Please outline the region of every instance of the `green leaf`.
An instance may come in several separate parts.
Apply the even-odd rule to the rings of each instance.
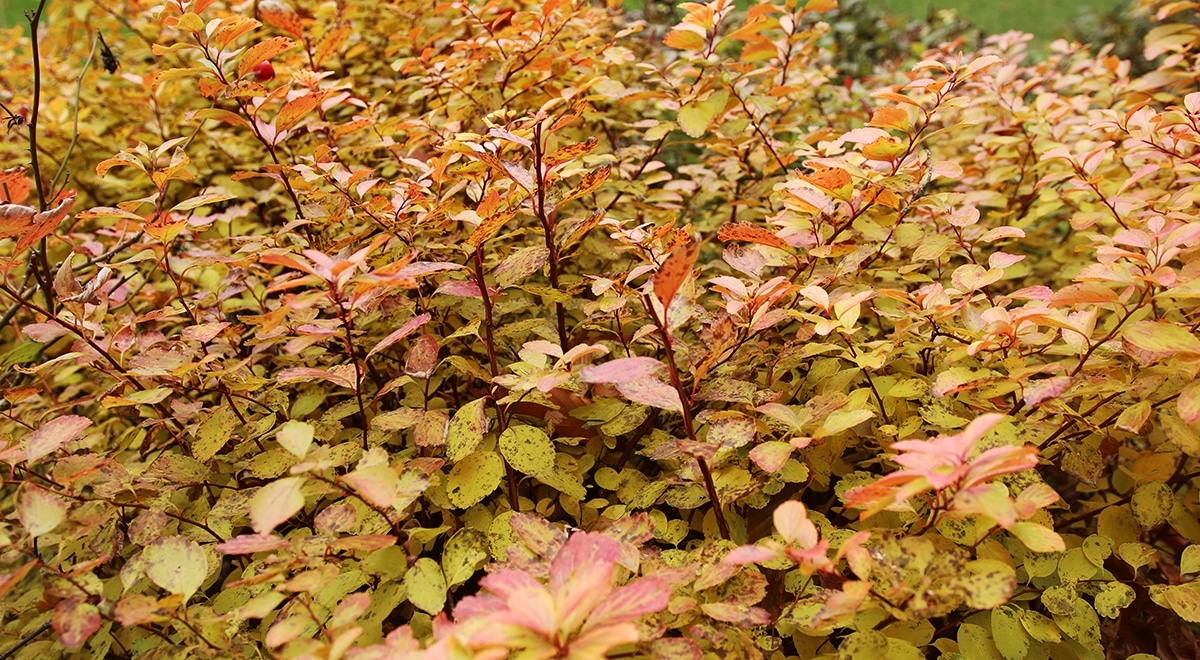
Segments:
[[[314,437],[315,430],[312,425],[302,421],[290,420],[281,425],[276,434],[276,441],[286,450],[299,458],[304,458],[308,451]]]
[[[1125,342],[1141,350],[1151,353],[1170,355],[1182,353],[1193,355],[1200,354],[1200,339],[1183,327],[1164,321],[1143,321],[1126,327],[1122,334]]]
[[[1151,529],[1165,521],[1170,514],[1175,502],[1174,493],[1170,486],[1162,482],[1156,481],[1143,484],[1136,489],[1132,497],[1131,508],[1134,516],[1143,529]]]
[[[1095,607],[1098,614],[1110,619],[1116,619],[1120,614],[1120,610],[1132,604],[1136,596],[1134,590],[1126,584],[1118,582],[1106,582],[1095,597]]]
[[[504,475],[504,467],[502,458],[495,452],[477,452],[469,455],[454,466],[447,477],[446,491],[448,500],[455,508],[464,509],[471,507],[484,499],[498,487]]]
[[[1065,550],[1065,544],[1062,538],[1050,528],[1031,522],[1016,522],[1009,527],[1008,531],[1019,539],[1033,552],[1061,552]]]
[[[443,573],[449,586],[455,586],[468,580],[489,556],[487,549],[487,539],[485,533],[472,529],[461,529],[446,542],[441,561]]]
[[[1192,544],[1185,548],[1182,553],[1179,564],[1180,574],[1200,573],[1200,545]]]
[[[1007,660],[1022,660],[1027,655],[1030,645],[1030,639],[1022,625],[1019,609],[1011,606],[1002,606],[991,610],[991,620],[992,638],[1002,656]]]
[[[545,432],[538,427],[519,425],[511,425],[499,437],[499,450],[511,466],[522,473],[537,477],[554,471],[555,465],[555,451],[553,442]]]
[[[445,605],[447,594],[447,584],[441,568],[435,560],[427,557],[422,557],[405,573],[403,582],[406,589],[409,602],[419,609],[430,614],[435,614],[442,611]]]
[[[693,101],[682,106],[678,112],[677,122],[684,133],[693,138],[699,138],[704,135],[719,113],[723,112],[730,96],[729,90],[721,90],[709,95],[704,101]]]
[[[165,536],[158,539],[145,549],[142,554],[146,576],[158,586],[171,593],[183,596],[185,603],[201,587],[208,571],[207,556],[196,542],[181,536]]]
[[[481,398],[470,402],[462,406],[455,414],[451,420],[447,429],[446,440],[446,457],[451,462],[456,462],[464,458],[478,447],[487,431],[489,422],[486,412],[486,399]]]

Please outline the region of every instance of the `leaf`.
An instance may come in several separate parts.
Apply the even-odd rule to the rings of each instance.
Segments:
[[[343,23],[326,32],[317,45],[315,52],[313,61],[315,66],[319,67],[327,58],[337,52],[345,42],[354,32],[354,28],[352,24],[348,23]]]
[[[790,457],[794,449],[790,443],[779,441],[767,441],[750,450],[749,457],[752,462],[765,472],[774,473],[779,471]]]
[[[250,47],[243,52],[238,64],[237,74],[239,78],[245,77],[252,70],[254,66],[275,56],[293,47],[295,43],[292,39],[285,37],[274,37],[261,42]]]
[[[413,318],[381,340],[367,353],[366,359],[368,359],[408,336],[410,334],[422,326],[430,321],[432,317],[428,313],[424,313]]]
[[[595,136],[591,136],[585,141],[572,144],[558,149],[543,159],[546,167],[551,168],[561,164],[573,161],[585,155],[595,149],[598,144],[598,138]]]
[[[465,582],[473,576],[481,564],[489,558],[486,535],[482,532],[472,529],[462,529],[457,532],[446,542],[441,561],[442,571],[448,585],[452,587]]]
[[[314,92],[298,97],[287,102],[280,110],[275,119],[274,124],[276,130],[281,133],[291,128],[307,114],[313,110],[325,97],[325,92]]]
[[[679,50],[699,50],[705,47],[707,42],[704,36],[692,30],[676,28],[669,32],[664,39],[664,44],[671,48]]]
[[[66,197],[55,207],[44,212],[34,213],[16,232],[20,234],[12,253],[12,257],[18,255],[54,232],[60,223],[67,215],[76,198],[74,191],[69,191]],[[10,227],[7,215],[14,205],[0,205],[0,238],[14,235],[5,233]],[[23,208],[33,213],[34,209],[27,207],[16,207],[21,210],[16,214],[24,218],[26,215]]]
[[[555,464],[555,451],[553,442],[545,432],[537,427],[521,425],[510,425],[499,437],[499,450],[510,465],[522,473],[534,476],[553,472]]]
[[[481,398],[465,404],[455,413],[447,429],[446,440],[446,457],[450,462],[455,463],[464,458],[478,447],[489,427],[489,421],[485,411],[486,400]]]
[[[59,496],[26,483],[18,489],[16,500],[16,510],[17,516],[25,530],[35,539],[55,530],[66,519],[67,505]]]
[[[28,437],[26,461],[31,464],[52,453],[68,443],[78,439],[87,428],[91,426],[92,421],[84,417],[69,415],[54,419],[40,427]]]
[[[504,462],[500,455],[495,452],[475,452],[469,454],[453,466],[446,479],[446,494],[451,504],[458,509],[467,509],[482,501],[499,486],[504,475]]]
[[[1177,403],[1177,407],[1180,418],[1188,424],[1194,424],[1200,420],[1200,379],[1185,386],[1180,393]]]
[[[638,403],[679,413],[683,413],[683,406],[677,390],[673,387],[653,377],[647,377],[641,379],[618,383],[617,388],[620,393],[632,402]]]
[[[662,369],[666,369],[666,365],[654,358],[642,357],[628,357],[609,361],[600,365],[584,367],[579,371],[580,379],[586,383],[616,383],[631,382],[652,376]]]
[[[249,515],[252,527],[257,534],[266,534],[301,510],[306,502],[301,491],[305,481],[305,477],[288,477],[274,481],[259,489],[251,499]]]
[[[712,94],[703,101],[693,101],[682,106],[678,111],[677,122],[684,133],[693,138],[699,138],[703,136],[716,118],[724,111],[730,95],[729,91],[721,90]]]
[[[230,555],[243,555],[274,551],[291,545],[289,541],[279,536],[268,534],[244,534],[232,538],[216,546],[216,551]]]
[[[1006,530],[1014,535],[1031,550],[1035,552],[1064,552],[1066,548],[1063,539],[1050,528],[1031,522],[1016,522]]]
[[[1154,481],[1137,487],[1132,496],[1131,507],[1134,516],[1143,529],[1151,529],[1166,521],[1176,502],[1174,492],[1170,486],[1160,481]]]
[[[145,548],[142,554],[146,576],[157,585],[172,594],[182,595],[185,603],[198,590],[203,583],[208,571],[208,564],[206,555],[197,543],[182,536],[173,535],[161,537]]]
[[[1029,650],[1030,640],[1022,625],[1018,609],[1010,606],[1002,606],[991,610],[991,618],[992,638],[1001,654],[1006,660],[1021,660],[1026,657]]]
[[[500,286],[506,288],[514,285],[541,269],[549,260],[549,250],[543,245],[525,247],[515,252],[505,259],[497,268],[495,272],[496,283]]]
[[[393,506],[398,497],[401,483],[395,471],[387,465],[375,465],[367,467],[361,467],[341,478],[346,483],[350,484],[363,499],[375,506],[386,509]]]
[[[1200,591],[1196,590],[1193,584],[1168,586],[1154,585],[1150,586],[1150,593],[1153,601],[1172,610],[1182,619],[1191,623],[1200,623]]]
[[[689,240],[673,249],[652,279],[653,286],[655,295],[663,306],[664,310],[668,309],[672,300],[682,285],[691,275],[693,267],[699,254],[700,247],[698,243]]]
[[[1200,573],[1200,545],[1192,544],[1185,548],[1180,556],[1179,569],[1181,574]]]
[[[60,643],[67,649],[76,649],[81,647],[91,635],[95,633],[100,627],[102,620],[98,609],[95,605],[75,596],[60,602],[55,608],[51,618],[51,624],[58,636]]]
[[[473,249],[476,249],[493,236],[506,224],[516,216],[517,212],[516,210],[497,213],[485,218],[466,240],[464,243]]]
[[[652,577],[644,577],[618,588],[606,597],[589,616],[586,629],[634,621],[638,618],[659,612],[667,607],[671,592],[669,582]]]
[[[1132,604],[1136,597],[1134,590],[1128,585],[1118,582],[1106,582],[1094,598],[1095,606],[1097,613],[1106,618],[1115,619],[1120,615],[1122,609]]]
[[[612,171],[611,165],[603,165],[585,174],[581,179],[578,185],[555,204],[556,211],[569,201],[582,197],[593,192],[606,182],[610,176]]]
[[[299,458],[304,458],[314,438],[315,430],[312,425],[302,421],[290,420],[280,426],[276,433],[275,439],[283,448]]]
[[[437,338],[429,334],[421,334],[413,341],[407,353],[403,373],[414,378],[426,379],[431,377],[437,365],[440,346]]]
[[[737,222],[723,225],[718,232],[718,240],[723,242],[734,241],[745,241],[789,251],[793,250],[791,245],[769,230],[747,222]]]
[[[1186,329],[1165,321],[1142,321],[1126,327],[1122,334],[1125,342],[1137,348],[1150,353],[1169,355],[1179,354],[1200,355],[1200,339]]]
[[[403,580],[408,599],[415,607],[429,614],[435,614],[442,611],[445,605],[447,592],[447,583],[441,568],[435,560],[427,557],[421,557],[405,574]]]

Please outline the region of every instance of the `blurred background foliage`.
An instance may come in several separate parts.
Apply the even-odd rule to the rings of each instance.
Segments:
[[[1146,17],[1135,11],[1136,0],[1083,0],[1075,2],[1048,2],[1038,0],[841,0],[839,17],[829,38],[835,42],[838,61],[833,64],[846,76],[857,79],[868,77],[879,65],[894,63],[908,55],[919,55],[924,49],[960,38],[967,49],[974,49],[982,35],[1014,30],[1032,33],[1036,37],[1031,46],[1032,55],[1042,55],[1052,40],[1062,38],[1097,44],[1113,44],[1115,55],[1135,62],[1135,69],[1144,70],[1145,63],[1140,56],[1142,40],[1147,29]],[[640,12],[651,23],[672,24],[682,15],[675,10],[678,0],[627,0],[626,5],[631,11]],[[0,0],[0,28],[25,25],[24,11],[37,6],[37,0]],[[70,0],[49,0],[51,4]]]

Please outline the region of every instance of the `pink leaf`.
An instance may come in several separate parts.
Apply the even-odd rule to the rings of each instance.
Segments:
[[[26,462],[32,463],[52,453],[68,443],[78,438],[92,423],[89,419],[78,416],[64,416],[53,420],[43,425],[28,437]]]
[[[72,598],[58,603],[51,618],[51,623],[63,647],[70,649],[80,648],[88,638],[99,629],[102,621],[97,607],[80,598]]]
[[[216,546],[216,550],[227,555],[238,555],[251,554],[276,550],[290,545],[289,541],[281,537],[268,534],[245,534],[230,539]]]
[[[638,380],[649,377],[667,366],[658,360],[647,357],[628,357],[610,361],[600,365],[586,367],[580,370],[580,379],[587,383],[624,383]]]
[[[622,623],[632,621],[642,616],[658,612],[667,607],[670,595],[670,585],[664,581],[653,577],[640,579],[617,589],[593,611],[587,622],[587,628]]]
[[[431,320],[431,316],[425,313],[411,319],[402,326],[377,343],[368,353],[366,357],[367,359],[401,340]]]
[[[682,413],[683,408],[677,390],[653,377],[647,377],[641,379],[617,384],[618,391],[630,401],[675,412]]]
[[[305,479],[301,477],[288,477],[270,483],[256,492],[250,503],[250,518],[252,528],[259,534],[268,534],[278,525],[294,515],[303,508],[305,499],[301,491]]]
[[[809,520],[805,506],[800,502],[793,500],[789,500],[780,504],[775,510],[773,516],[775,527],[786,542],[806,549],[815,546],[818,540],[818,534],[814,524]]]
[[[737,548],[726,555],[723,561],[732,564],[744,564],[759,563],[780,557],[780,552],[766,547],[749,545]]]

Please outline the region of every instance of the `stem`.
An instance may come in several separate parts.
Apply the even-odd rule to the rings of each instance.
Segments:
[[[674,356],[670,333],[666,327],[665,321],[660,321],[653,308],[649,294],[643,296],[643,304],[659,332],[663,340],[668,361],[667,363],[672,384],[678,393],[685,430],[691,441],[698,442],[694,429],[690,404],[691,398],[683,385]],[[723,538],[727,540],[731,539],[729,527],[724,515],[709,465],[703,457],[695,457],[704,480],[706,489],[714,508],[714,513],[718,527]]]
[[[28,124],[31,167],[39,202],[39,211],[46,211],[47,201],[39,163],[37,140],[37,125],[40,107],[41,87],[40,53],[38,28],[47,0],[40,0],[36,10],[25,13],[31,27],[31,43],[33,62],[34,83],[32,105]],[[41,272],[38,280],[46,301],[46,307],[53,312],[55,305],[53,289],[50,285],[53,277],[50,271],[46,250],[47,241],[43,237],[36,251],[36,263]]]
[[[549,277],[551,285],[555,290],[559,290],[559,254],[554,238],[555,229],[553,216],[545,212],[545,171],[543,166],[544,148],[542,130],[542,125],[539,121],[534,130],[534,163],[537,201],[536,206],[537,216],[543,227],[545,241],[549,256]],[[568,349],[565,312],[564,305],[560,302],[555,302],[557,326],[561,350],[565,353]]]
[[[492,304],[488,293],[484,276],[481,246],[477,246],[474,252],[475,279],[480,291],[485,313],[485,344],[489,360],[489,368],[493,381],[500,374],[496,355],[493,328]],[[515,471],[511,466],[506,458],[502,457],[505,468],[509,504],[512,511],[519,511],[518,482]],[[497,421],[502,434],[506,428],[506,421],[504,412],[500,407],[498,402],[492,397],[497,416]],[[496,384],[492,383],[492,392],[495,393]]]

